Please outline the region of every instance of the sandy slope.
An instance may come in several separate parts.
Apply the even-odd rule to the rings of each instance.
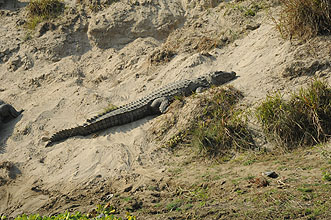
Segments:
[[[0,17],[0,32],[1,45],[0,53],[5,55],[0,57],[0,98],[20,109],[25,109],[24,114],[1,130],[0,162],[11,161],[15,166],[7,172],[14,174],[15,178],[6,177],[8,182],[0,186],[0,212],[13,216],[23,212],[35,212],[48,205],[60,201],[62,196],[78,189],[85,193],[95,186],[111,180],[119,180],[127,175],[131,176],[140,175],[135,184],[160,175],[165,168],[164,161],[169,154],[158,150],[160,146],[145,138],[155,120],[151,117],[85,137],[74,137],[46,149],[44,138],[59,130],[81,124],[87,119],[100,112],[110,104],[121,105],[147,94],[157,88],[173,81],[200,75],[211,70],[232,70],[237,72],[239,78],[230,83],[245,93],[247,102],[253,103],[265,97],[268,92],[278,90],[291,90],[309,81],[312,76],[301,76],[293,80],[281,77],[283,70],[297,60],[296,56],[299,52],[305,54],[306,48],[281,39],[272,22],[262,11],[255,18],[254,23],[261,23],[260,27],[252,31],[245,29],[245,24],[231,24],[234,30],[242,28],[243,32],[241,39],[235,40],[222,48],[217,48],[205,53],[180,53],[168,63],[157,66],[149,64],[149,56],[158,48],[162,48],[162,42],[172,42],[177,39],[175,33],[172,39],[166,37],[174,30],[188,38],[209,31],[215,36],[220,35],[215,24],[226,24],[220,14],[228,8],[210,1],[216,8],[203,9],[210,6],[195,5],[190,1],[158,1],[154,3],[142,1],[121,1],[96,14],[76,16],[74,12],[67,14],[67,24],[63,25],[56,23],[56,29],[24,42],[25,32],[21,26],[16,27],[17,22],[24,18],[22,11],[10,11]],[[330,67],[315,70],[330,82]],[[321,50],[312,57],[318,60],[321,56],[330,60],[330,55]],[[191,25],[197,22],[203,23],[203,29],[200,33]],[[325,48],[329,39],[320,39],[315,45],[319,44]],[[308,70],[311,62],[311,57],[302,57]],[[63,209],[69,206],[63,205]]]

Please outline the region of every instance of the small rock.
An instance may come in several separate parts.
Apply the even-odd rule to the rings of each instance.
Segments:
[[[106,195],[102,198],[102,200],[107,201],[108,201],[115,195],[111,193]]]
[[[260,27],[260,24],[258,23],[256,24],[247,24],[246,26],[246,30],[255,30]]]
[[[226,36],[222,36],[221,38],[221,42],[222,41],[225,43],[230,39]]]
[[[160,197],[160,193],[151,193],[152,196],[155,197],[159,198]]]
[[[278,174],[276,172],[272,171],[266,171],[268,172],[264,172],[263,174],[268,177],[273,178],[277,178],[278,176]]]
[[[21,26],[27,23],[26,22],[26,21],[22,19],[18,19],[16,22],[16,23],[17,26]]]
[[[19,67],[23,66],[22,65],[21,57],[20,56],[16,56],[11,58],[10,59],[7,65],[8,65],[7,68],[10,71],[16,71]]]
[[[106,216],[102,213],[95,218],[97,219],[104,218]]]
[[[315,75],[320,78],[326,76],[327,75],[326,72],[319,70],[315,72]]]
[[[133,186],[131,185],[127,187],[124,189],[124,192],[128,192],[132,190]]]
[[[41,192],[41,188],[38,186],[34,186],[30,189],[33,191],[37,192]]]

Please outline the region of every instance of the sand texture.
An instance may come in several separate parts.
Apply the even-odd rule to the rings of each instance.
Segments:
[[[235,71],[239,77],[229,83],[245,93],[244,102],[255,104],[272,91],[291,91],[310,82],[315,76],[331,82],[331,58],[330,37],[321,37],[302,44],[282,39],[269,15],[270,11],[276,15],[278,8],[277,4],[271,6],[269,10],[262,10],[253,17],[248,17],[218,1],[158,0],[122,0],[111,5],[98,12],[90,12],[87,7],[80,6],[72,1],[66,1],[70,7],[60,19],[40,24],[32,33],[28,34],[24,27],[26,1],[19,1],[16,9],[8,7],[1,10],[0,19],[0,99],[24,111],[21,116],[2,126],[0,133],[0,164],[6,164],[0,167],[0,212],[12,217],[24,212],[56,212],[70,208],[76,201],[66,200],[64,196],[74,194],[90,197],[105,184],[118,181],[117,188],[122,189],[131,184],[135,189],[151,178],[161,178],[171,154],[153,138],[152,130],[158,130],[159,120],[167,119],[171,113],[157,117],[148,117],[132,123],[108,129],[91,136],[70,138],[49,148],[45,148],[46,141],[54,132],[81,124],[102,111],[111,104],[119,106],[144,96],[156,89],[174,81],[198,76],[213,70]],[[151,61],[159,54],[170,52],[175,54],[166,60]],[[217,48],[213,47],[215,39],[219,39]]]

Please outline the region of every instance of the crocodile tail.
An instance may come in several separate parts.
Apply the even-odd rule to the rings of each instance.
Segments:
[[[108,112],[109,114],[108,110],[107,112],[102,113],[95,116],[91,118],[86,120],[87,123],[91,123],[95,121],[99,118],[107,114]]]
[[[91,118],[86,120],[86,123],[92,123],[96,121],[96,120],[109,113],[119,109],[120,108],[124,107],[122,106],[120,107],[115,107],[108,110],[95,116]]]
[[[49,141],[46,145],[46,147],[52,146],[55,142],[67,139],[68,138],[79,135],[81,135],[83,128],[82,130],[82,126],[78,126],[78,127],[67,129],[62,130],[58,132],[53,135],[52,136]]]

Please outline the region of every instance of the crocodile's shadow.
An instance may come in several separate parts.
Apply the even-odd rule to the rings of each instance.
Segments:
[[[12,134],[16,125],[18,121],[19,122],[23,115],[21,113],[18,117],[11,120],[7,122],[0,122],[0,154],[6,153],[5,152],[6,144],[8,139]]]

